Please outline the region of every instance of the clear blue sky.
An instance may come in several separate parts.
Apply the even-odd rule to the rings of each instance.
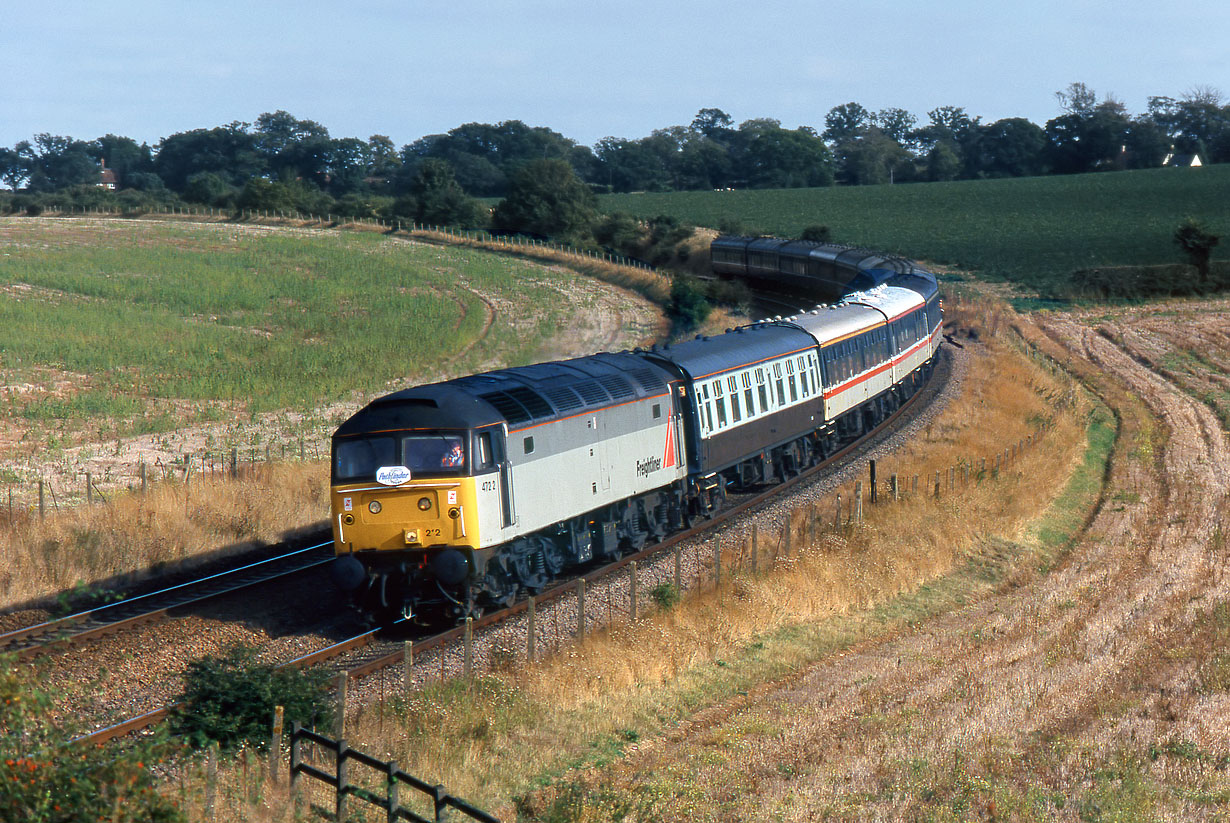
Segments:
[[[88,140],[110,132],[153,143],[175,132],[246,120],[279,108],[324,124],[334,137],[389,135],[397,145],[468,122],[515,119],[552,128],[588,146],[604,136],[643,137],[655,128],[688,123],[700,107],[721,107],[738,122],[760,116],[821,129],[828,109],[851,100],[873,109],[904,107],[925,123],[927,110],[949,103],[989,121],[1019,115],[1041,124],[1059,113],[1053,93],[1075,80],[1122,100],[1133,113],[1144,111],[1148,95],[1178,95],[1199,84],[1230,92],[1230,5],[1221,0],[1196,0],[1175,5],[1074,0],[916,2],[883,0],[838,3],[638,0],[604,3],[552,0],[424,2],[420,0],[297,0],[61,0],[56,3],[0,1],[0,146],[47,131]]]

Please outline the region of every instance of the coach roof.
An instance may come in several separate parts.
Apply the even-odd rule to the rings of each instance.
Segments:
[[[815,343],[809,335],[793,327],[770,324],[758,324],[743,327],[719,336],[701,337],[678,344],[656,348],[646,353],[647,357],[671,363],[691,379],[698,380],[710,376],[743,368],[753,364],[781,357],[803,349],[815,349]]]

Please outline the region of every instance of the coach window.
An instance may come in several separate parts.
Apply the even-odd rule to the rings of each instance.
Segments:
[[[751,386],[749,373],[745,372],[741,376],[741,382],[744,389],[744,403],[747,415],[751,418],[755,413],[754,395]]]
[[[717,416],[718,429],[727,426],[726,405],[723,397],[718,396],[715,401]]]

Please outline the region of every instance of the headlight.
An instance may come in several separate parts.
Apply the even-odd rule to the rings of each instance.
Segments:
[[[422,511],[427,511],[431,508],[432,504],[431,499],[427,497],[424,497],[419,500],[417,504],[418,508]]]
[[[379,514],[382,509],[381,503],[377,500],[373,500],[368,504],[369,511],[373,514]]]

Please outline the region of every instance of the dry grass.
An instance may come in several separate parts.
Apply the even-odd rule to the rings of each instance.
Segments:
[[[374,705],[363,710],[348,739],[352,745],[381,757],[395,757],[404,769],[445,785],[453,792],[510,815],[513,802],[538,819],[606,819],[630,810],[630,798],[618,788],[626,778],[605,770],[634,750],[668,745],[677,728],[707,728],[777,682],[861,639],[903,629],[933,609],[945,609],[990,585],[1028,554],[1029,524],[1052,503],[1083,453],[1086,405],[1068,381],[986,334],[987,346],[975,347],[964,394],[914,444],[880,466],[881,473],[933,479],[937,469],[946,474],[939,500],[921,491],[898,503],[867,508],[864,526],[825,526],[812,544],[808,510],[793,514],[795,555],[760,574],[727,568],[722,588],[691,595],[676,609],[654,611],[641,622],[590,635],[584,643],[537,665],[499,672],[469,684],[451,683],[426,689],[384,717]],[[988,462],[1047,423],[1044,445],[1025,451],[1006,467],[956,492],[947,488],[947,470],[958,464]],[[943,576],[964,569],[943,598],[929,596]],[[688,797],[675,797],[667,816],[687,817]],[[239,802],[227,809],[232,820],[258,812]],[[690,772],[671,785],[683,792],[700,783]],[[1014,572],[1013,585],[1032,574],[1026,563]],[[818,514],[828,523],[835,506],[822,503]],[[727,546],[726,562],[733,565],[741,547]],[[972,309],[967,321],[993,324]],[[901,605],[901,593],[913,592],[914,605]],[[711,798],[701,804],[711,811],[723,801]]]
[[[82,586],[124,586],[172,567],[186,568],[280,539],[327,518],[328,495],[327,468],[318,462],[253,464],[240,478],[214,477],[152,485],[145,496],[138,493],[118,494],[102,504],[67,509],[40,522],[35,518],[13,524],[5,538],[5,564],[0,576],[0,606],[9,607]]]

